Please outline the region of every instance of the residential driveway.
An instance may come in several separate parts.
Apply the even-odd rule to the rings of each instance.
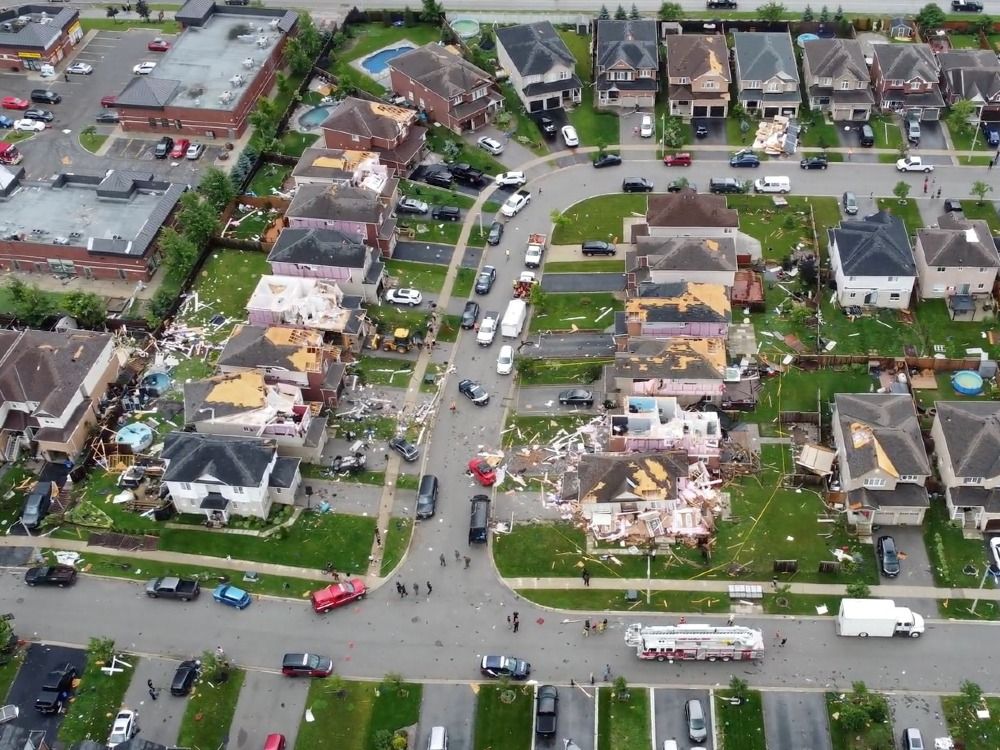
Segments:
[[[450,264],[455,250],[455,246],[407,241],[398,241],[392,256],[392,260],[402,260],[446,265]]]
[[[762,696],[765,732],[768,750],[833,750],[829,730],[825,695],[820,692],[778,692],[764,691]]]
[[[949,148],[942,123],[938,121],[921,121],[921,135],[919,147],[923,149],[945,149]],[[905,129],[904,131],[904,140],[905,138]]]
[[[229,735],[228,748],[238,750],[260,750],[268,734],[284,734],[288,747],[294,747],[298,728],[304,714],[310,681],[290,679],[277,674],[248,671],[239,696]]]
[[[934,747],[934,738],[948,736],[947,726],[944,720],[940,698],[936,696],[918,695],[896,695],[887,696],[892,716],[895,739],[900,742],[904,730],[908,728],[916,728],[920,730],[924,741],[924,747],[929,749]]]
[[[566,273],[544,274],[541,280],[542,290],[549,292],[574,292],[621,291],[625,289],[625,274],[619,273]]]
[[[144,657],[139,664],[138,672],[134,675],[124,696],[122,707],[130,708],[138,713],[138,723],[140,727],[140,736],[145,740],[170,747],[176,744],[181,723],[187,704],[187,699],[169,695],[169,688],[180,661],[155,657]],[[148,691],[147,680],[151,680],[158,693],[157,701],[151,700]],[[150,606],[159,607],[172,607],[184,604],[167,601],[157,601]]]
[[[705,118],[703,119],[695,119],[691,121],[692,134],[697,126],[704,125],[708,130],[708,135],[702,138],[695,140],[691,147],[696,149],[699,144],[704,145],[728,145],[726,125],[726,120],[719,118]]]
[[[537,334],[518,352],[522,355],[532,357],[568,357],[591,356],[610,356],[614,354],[614,343],[608,335],[596,333],[558,333],[554,334]]]
[[[518,389],[515,411],[521,414],[557,414],[596,413],[603,402],[603,392],[590,386],[568,385],[566,386],[544,386],[522,387]],[[595,406],[591,408],[580,406],[561,405],[558,401],[558,394],[568,388],[583,388],[592,392],[595,400]]]
[[[571,687],[559,686],[559,711],[557,733],[552,739],[546,739],[535,736],[535,747],[548,749],[563,750],[564,740],[571,739],[583,750],[594,750],[594,724],[595,720],[594,701],[597,687],[577,684]]]
[[[473,740],[474,720],[476,712],[477,696],[473,685],[465,684],[451,685],[427,683],[423,688],[416,742],[411,746],[417,748],[426,748],[431,729],[435,726],[444,726],[448,732],[449,750],[473,750]]]
[[[491,126],[465,135],[464,138],[472,148],[479,148],[478,139],[484,136],[491,137],[504,145],[504,151],[495,158],[506,166],[515,167],[538,158],[533,152],[499,129]]]
[[[86,662],[86,653],[82,650],[42,644],[32,644],[28,649],[25,659],[7,696],[6,703],[18,706],[20,710],[17,724],[31,730],[44,730],[51,739],[55,737],[65,714],[61,713],[45,715],[34,710],[35,699],[46,676],[52,669],[66,662],[72,663],[82,675]],[[62,592],[55,590],[54,595],[59,596]]]
[[[915,526],[884,526],[872,535],[875,540],[880,536],[887,535],[892,536],[896,543],[901,559],[901,567],[900,574],[895,578],[884,578],[879,582],[888,586],[921,586],[934,587],[935,583],[931,570],[931,565],[924,542],[921,527]]]
[[[681,748],[690,747],[694,744],[689,738],[684,710],[687,700],[696,699],[701,701],[706,720],[708,739],[698,745],[709,749],[714,748],[710,692],[705,690],[685,690],[658,688],[651,691],[656,733],[652,744],[653,748],[661,747],[664,740],[675,739]]]
[[[653,112],[640,110],[636,113],[631,110],[621,112],[619,116],[620,144],[635,145],[648,145],[652,148],[656,148],[655,132],[653,137],[645,138],[640,137],[639,132],[640,123],[643,115],[648,115],[656,119]],[[584,145],[597,145],[595,144],[581,144]],[[609,110],[613,112],[616,110]]]
[[[864,163],[878,163],[878,154],[871,149],[861,147],[859,141],[859,123],[838,123],[836,128],[839,141],[838,145],[843,148],[852,149],[851,162]]]

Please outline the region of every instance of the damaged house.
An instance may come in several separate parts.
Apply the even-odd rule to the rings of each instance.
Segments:
[[[605,376],[608,393],[616,391],[624,395],[673,396],[682,404],[686,405],[705,400],[717,404],[722,401],[727,362],[724,341],[717,339],[693,338],[677,338],[665,341],[641,340],[630,342],[626,351],[616,353],[614,362],[606,367]]]
[[[679,337],[700,338],[726,338],[731,320],[731,307],[726,287],[720,285],[679,282],[659,284],[651,288],[639,287],[643,291],[655,292],[656,296],[645,295],[626,300],[624,311],[616,314],[615,340],[617,350],[627,350],[628,341],[639,338],[650,338],[660,340]]]
[[[932,427],[937,466],[945,489],[945,497],[950,519],[965,529],[992,532],[1000,531],[1000,403],[993,401],[938,401],[935,405],[937,410]]]
[[[691,458],[709,461],[719,457],[722,431],[718,414],[712,411],[704,412],[684,411],[675,397],[630,395],[625,400],[624,413],[610,415],[610,438],[607,450],[615,452],[683,451]]]

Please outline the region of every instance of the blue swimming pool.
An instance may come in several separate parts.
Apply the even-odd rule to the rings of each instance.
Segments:
[[[406,45],[395,48],[381,50],[364,59],[360,64],[370,73],[376,75],[383,73],[392,59],[414,48],[412,45]]]
[[[306,128],[312,128],[320,126],[325,122],[333,108],[330,106],[318,106],[311,109],[299,116],[298,121],[300,126]]]

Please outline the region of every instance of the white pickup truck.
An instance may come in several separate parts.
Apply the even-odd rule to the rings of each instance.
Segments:
[[[531,199],[531,193],[526,190],[519,190],[508,198],[501,208],[501,213],[506,217],[512,217],[518,214],[523,208],[527,206]]]
[[[479,324],[476,338],[477,342],[480,346],[488,346],[493,342],[498,328],[499,316],[499,312],[486,312]]]
[[[934,170],[933,165],[923,163],[921,157],[917,156],[912,156],[900,159],[896,163],[896,169],[900,172],[921,172],[928,173]]]

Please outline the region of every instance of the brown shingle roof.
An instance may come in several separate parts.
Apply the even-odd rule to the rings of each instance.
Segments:
[[[492,82],[489,74],[462,58],[460,54],[434,44],[429,44],[417,48],[396,57],[389,63],[390,67],[406,75],[442,97],[449,98],[468,92]]]
[[[718,74],[727,81],[731,81],[728,53],[724,35],[707,35],[683,34],[668,36],[665,41],[667,53],[667,69],[669,78],[685,77],[693,79],[708,73]]]
[[[737,211],[726,207],[726,197],[710,194],[700,194],[691,188],[674,193],[649,196],[646,218],[649,225],[656,227],[694,227],[739,228],[739,220]]]

